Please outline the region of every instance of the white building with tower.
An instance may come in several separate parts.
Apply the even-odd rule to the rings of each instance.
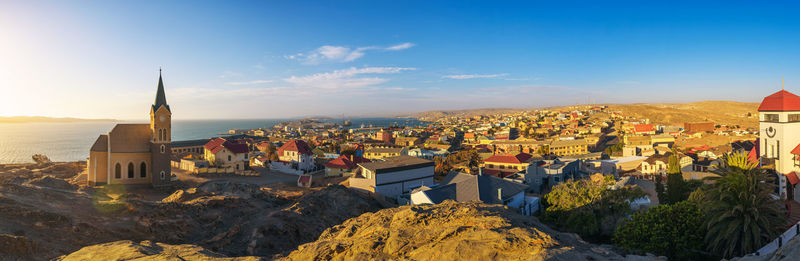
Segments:
[[[759,154],[762,165],[770,165],[774,164],[774,168],[778,175],[779,185],[779,194],[782,199],[791,199],[800,202],[800,186],[797,186],[800,169],[800,97],[785,90],[782,90],[764,98],[758,109],[759,115]]]

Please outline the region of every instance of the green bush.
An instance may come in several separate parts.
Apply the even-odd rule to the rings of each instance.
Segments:
[[[706,232],[703,224],[704,216],[699,207],[694,203],[687,201],[683,201],[668,205],[659,205],[648,210],[634,214],[630,220],[619,227],[613,238],[614,243],[619,247],[642,254],[647,253],[666,256],[671,260],[697,260],[707,256],[701,254],[704,247],[704,239]]]

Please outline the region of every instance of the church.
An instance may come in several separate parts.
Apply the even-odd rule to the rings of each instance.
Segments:
[[[758,108],[759,116],[759,138],[757,148],[763,166],[773,166],[778,178],[779,194],[782,199],[788,199],[800,202],[800,185],[798,185],[800,172],[800,97],[785,90],[782,90],[764,98]]]
[[[171,153],[171,110],[166,101],[165,93],[160,69],[155,101],[150,110],[150,124],[118,124],[107,133],[99,136],[91,147],[87,164],[88,172],[87,183],[91,186],[110,184],[147,184],[157,187],[170,186],[172,178],[170,161]]]

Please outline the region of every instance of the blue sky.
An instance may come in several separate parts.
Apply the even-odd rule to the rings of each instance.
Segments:
[[[154,96],[159,66],[163,66],[167,97],[176,119],[221,118],[282,118],[313,115],[387,115],[428,110],[497,107],[537,107],[586,103],[686,102],[706,100],[756,101],[780,89],[780,76],[786,76],[786,90],[798,92],[800,62],[798,5],[789,2],[611,1],[528,1],[524,2],[428,1],[4,1],[0,3],[0,55],[0,87],[7,98],[0,105],[0,116],[27,115],[94,118],[145,119]]]

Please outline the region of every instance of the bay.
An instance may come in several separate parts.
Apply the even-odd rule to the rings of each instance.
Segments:
[[[32,154],[44,154],[54,161],[79,161],[84,160],[88,157],[89,149],[99,135],[107,133],[118,123],[147,123],[145,122],[76,122],[72,123],[24,123],[0,124],[0,164],[33,162],[31,158]],[[198,139],[220,136],[219,133],[226,133],[230,129],[240,129],[269,128],[281,122],[294,119],[248,119],[244,120],[173,120],[173,134],[172,138],[174,141]],[[362,124],[366,126],[383,127],[391,125],[411,126],[426,125],[427,123],[415,119],[397,118],[353,118],[351,128],[359,128]],[[341,119],[330,119],[321,121],[341,123]]]

